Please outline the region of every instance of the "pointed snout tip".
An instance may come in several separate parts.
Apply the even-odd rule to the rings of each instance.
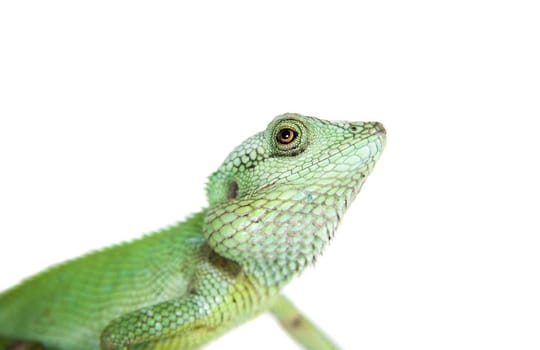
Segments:
[[[372,122],[373,127],[375,131],[375,133],[382,135],[386,135],[386,130],[383,124],[379,122]]]

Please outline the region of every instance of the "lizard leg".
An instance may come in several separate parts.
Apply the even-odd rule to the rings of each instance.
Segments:
[[[219,308],[210,298],[195,294],[191,294],[181,298],[156,304],[124,315],[111,322],[101,334],[101,349],[114,350],[137,348],[165,349],[191,347],[205,341],[215,335],[215,331],[223,321]]]
[[[326,350],[337,349],[337,346],[305,316],[286,298],[282,294],[276,298],[275,303],[271,306],[270,311],[278,321],[285,331],[294,339],[306,349],[311,350]]]

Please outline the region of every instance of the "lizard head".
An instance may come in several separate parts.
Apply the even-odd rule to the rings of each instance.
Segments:
[[[209,206],[203,230],[209,245],[218,254],[236,262],[268,286],[285,282],[315,260],[332,237],[344,212],[355,197],[383,151],[386,137],[382,124],[375,122],[333,122],[290,113],[276,117],[263,132],[255,134],[233,150],[216,172],[210,176],[207,187]]]

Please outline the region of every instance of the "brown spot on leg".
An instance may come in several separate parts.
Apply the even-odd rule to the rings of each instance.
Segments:
[[[46,348],[40,344],[39,343],[23,341],[15,341],[15,342],[8,346],[7,350],[46,350]]]
[[[296,315],[296,316],[289,320],[289,327],[292,329],[297,329],[301,327],[303,323],[303,320],[301,316],[300,315]]]

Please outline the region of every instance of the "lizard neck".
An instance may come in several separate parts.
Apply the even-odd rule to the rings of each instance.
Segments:
[[[249,198],[232,200],[210,208],[205,219],[203,232],[211,248],[218,254],[239,264],[247,274],[253,276],[261,283],[268,286],[282,286],[316,260],[332,237],[347,206],[351,202],[359,187],[347,185],[342,188],[314,182],[300,187],[292,185],[282,185],[277,188],[269,188]],[[340,197],[328,193],[339,192]]]

